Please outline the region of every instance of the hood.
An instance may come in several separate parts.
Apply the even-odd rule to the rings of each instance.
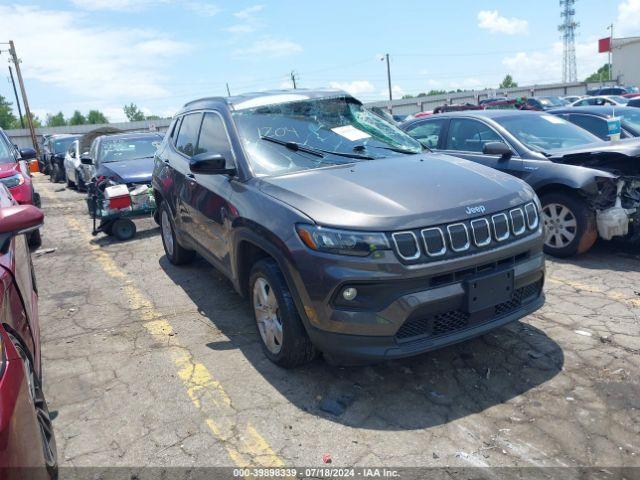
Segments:
[[[563,163],[601,169],[621,174],[631,174],[635,175],[640,174],[640,139],[636,138],[631,138],[613,142],[604,141],[573,148],[555,150],[550,153],[549,160],[559,163]]]
[[[0,178],[3,178],[8,177],[20,172],[19,164],[14,162],[9,162],[11,163],[0,163]]]
[[[142,159],[128,160],[117,162],[112,162],[102,163],[96,173],[96,176],[104,176],[111,177],[124,183],[150,183],[154,166],[154,158],[144,158]]]
[[[505,209],[531,200],[533,192],[529,186],[514,177],[469,161],[438,154],[424,154],[411,156],[404,155],[340,166],[316,169],[294,174],[260,179],[259,188],[265,193],[297,209],[321,225],[366,230],[387,231],[423,227],[475,217]],[[467,214],[467,207],[472,207],[477,213]]]

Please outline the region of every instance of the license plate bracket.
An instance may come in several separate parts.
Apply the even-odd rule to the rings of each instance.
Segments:
[[[467,294],[467,309],[468,313],[472,313],[492,307],[501,303],[509,301],[512,297],[514,290],[514,274],[513,270],[505,270],[488,275],[465,281],[465,287]]]

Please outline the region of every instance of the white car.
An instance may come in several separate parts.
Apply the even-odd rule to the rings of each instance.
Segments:
[[[588,97],[578,100],[570,105],[574,107],[583,106],[626,106],[629,100],[625,97],[614,95],[610,95],[606,96],[596,96]]]
[[[83,191],[86,190],[86,183],[83,178],[81,171],[81,157],[79,140],[76,140],[70,144],[65,155],[64,166],[67,187],[75,188],[79,191]]]
[[[570,104],[574,104],[573,103],[585,98],[587,97],[583,95],[569,95],[571,96],[567,96],[561,97],[561,98]]]

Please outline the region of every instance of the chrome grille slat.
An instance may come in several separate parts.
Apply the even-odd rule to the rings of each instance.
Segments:
[[[523,234],[526,230],[526,226],[524,213],[521,208],[516,208],[509,211],[509,216],[511,220],[512,231],[514,235],[518,236]],[[514,213],[516,217],[518,214],[521,218],[522,228],[516,228],[516,220],[514,217]]]
[[[481,218],[479,219],[475,219],[470,222],[471,226],[472,233],[475,245],[478,247],[482,247],[488,245],[491,241],[491,231],[489,223],[486,218]],[[485,240],[479,241],[477,233],[478,229],[475,225],[479,223],[484,223],[487,233]]]
[[[527,225],[529,229],[533,230],[538,227],[539,219],[538,213],[535,204],[533,202],[526,204],[524,208],[527,220]]]
[[[470,242],[468,230],[466,224],[462,223],[455,223],[453,224],[447,225],[447,231],[449,236],[449,240],[451,244],[451,247],[454,252],[462,252],[468,250],[470,246]],[[465,236],[465,243],[463,247],[456,248],[454,243],[454,239],[452,233],[452,228],[456,227],[458,226],[462,226],[464,230]]]
[[[421,230],[421,234],[425,248],[425,250],[429,256],[434,257],[441,256],[445,254],[447,250],[446,242],[444,234],[441,228],[437,227],[430,228]],[[430,252],[430,251],[425,234],[427,232],[431,232],[434,231],[438,233],[441,239],[442,243],[442,248],[438,251],[434,252]]]
[[[495,239],[499,242],[504,241],[508,239],[510,235],[509,222],[507,215],[505,213],[493,214],[491,218],[494,230]],[[496,218],[504,218],[506,225],[506,233],[503,235],[498,235],[496,224]]]
[[[396,247],[396,251],[401,258],[408,261],[414,260],[418,259],[421,255],[421,251],[419,245],[416,235],[411,231],[402,231],[400,232],[396,232],[392,234],[392,239]],[[416,253],[412,256],[407,256],[403,255],[397,241],[396,237],[398,237],[401,235],[410,235],[413,237]]]

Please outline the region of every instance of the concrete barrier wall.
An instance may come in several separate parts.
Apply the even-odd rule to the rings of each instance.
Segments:
[[[170,119],[161,119],[157,120],[148,120],[132,122],[70,126],[54,127],[42,127],[36,129],[36,135],[39,142],[43,135],[62,134],[82,134],[87,133],[97,128],[108,126],[122,130],[126,132],[139,131],[152,131],[165,132],[171,121]],[[8,135],[20,148],[33,146],[32,145],[29,129],[14,129],[5,131]]]
[[[385,108],[399,115],[411,115],[421,112],[433,111],[436,107],[446,104],[455,104],[468,103],[477,104],[479,99],[487,98],[495,96],[506,96],[510,98],[537,96],[551,96],[584,95],[589,89],[598,88],[604,84],[594,83],[576,82],[578,83],[565,83],[542,85],[535,85],[506,89],[489,89],[439,95],[393,100],[392,102],[384,101],[367,103],[367,106],[375,106]],[[606,82],[605,84],[615,84],[615,82]]]

